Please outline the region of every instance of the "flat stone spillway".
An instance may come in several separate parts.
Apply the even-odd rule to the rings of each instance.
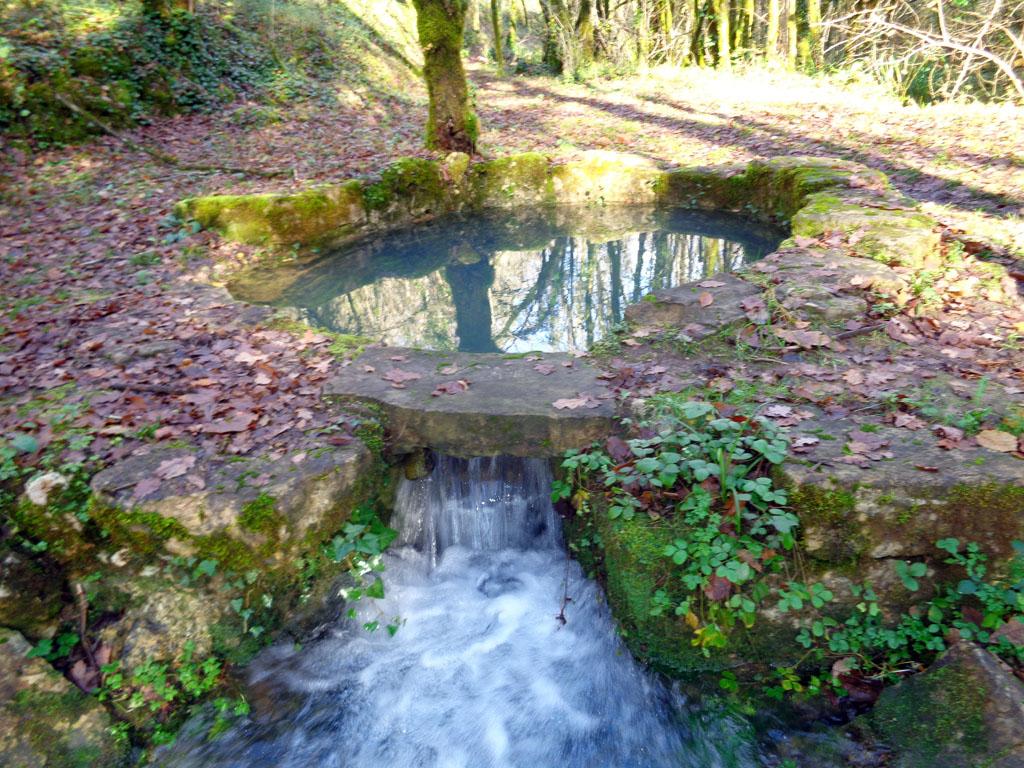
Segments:
[[[328,382],[323,393],[330,399],[371,403],[385,409],[389,445],[400,452],[425,447],[463,457],[486,455],[553,456],[607,437],[614,430],[615,401],[614,394],[598,376],[599,371],[584,360],[560,353],[523,355],[434,352],[394,348],[368,349],[343,372]]]

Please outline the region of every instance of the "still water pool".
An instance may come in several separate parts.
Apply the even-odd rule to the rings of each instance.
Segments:
[[[690,210],[627,207],[520,211],[500,216],[449,217],[408,230],[366,239],[286,264],[254,269],[240,275],[228,286],[237,299],[290,308],[297,320],[337,332],[365,336],[388,345],[450,351],[481,352],[570,351],[587,349],[623,319],[624,308],[649,292],[700,279],[717,272],[734,271],[772,251],[783,237],[778,231],[735,215],[702,213]]]

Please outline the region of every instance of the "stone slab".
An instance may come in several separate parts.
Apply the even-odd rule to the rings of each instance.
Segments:
[[[651,293],[641,301],[626,308],[625,315],[629,321],[640,324],[666,325],[684,329],[693,338],[702,338],[732,324],[747,319],[741,304],[745,299],[761,295],[761,287],[729,274],[719,273],[710,278]]]
[[[871,436],[885,443],[876,453],[887,457],[865,461],[863,467],[849,461],[849,433],[859,426],[851,420],[820,416],[803,422],[792,430],[790,439],[819,440],[788,459],[780,470],[793,493],[802,519],[804,548],[812,557],[834,563],[918,557],[937,557],[935,541],[949,537],[980,543],[985,551],[1001,556],[1010,555],[1010,542],[1024,535],[1024,460],[978,447],[946,450],[939,446],[939,437],[931,432],[875,425]],[[808,498],[820,500],[807,505]]]
[[[519,355],[429,352],[395,348],[369,349],[344,372],[327,383],[324,391],[327,398],[375,404],[385,411],[389,445],[398,453],[425,447],[460,456],[498,455],[553,456],[606,437],[614,429],[614,396],[598,376],[599,371],[585,361],[565,354]],[[555,401],[586,401],[574,407],[555,408]],[[432,394],[445,384],[456,390],[453,394]]]

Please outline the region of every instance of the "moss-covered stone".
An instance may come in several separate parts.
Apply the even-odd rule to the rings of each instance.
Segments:
[[[367,211],[394,213],[395,208],[418,217],[429,213],[443,213],[451,207],[449,200],[451,190],[445,180],[438,162],[421,158],[402,158],[384,169],[380,182],[366,186],[363,192],[364,203]]]
[[[1024,714],[1024,685],[999,661],[980,648],[966,644],[959,644],[950,649],[933,667],[923,674],[912,676],[897,686],[885,690],[873,711],[866,719],[869,726],[896,750],[896,768],[981,768],[1008,768],[1021,765],[1024,760],[1024,744],[1020,728]]]
[[[796,629],[788,622],[764,614],[750,630],[738,623],[731,629],[725,646],[701,649],[693,628],[672,611],[653,612],[655,594],[662,590],[670,604],[675,605],[691,595],[673,575],[677,569],[664,553],[667,545],[687,534],[682,520],[666,518],[654,520],[642,514],[628,520],[610,520],[604,500],[592,496],[592,507],[582,516],[578,516],[567,524],[566,531],[571,550],[589,572],[604,584],[611,609],[625,642],[636,657],[676,679],[704,681],[707,675],[727,669],[744,678],[750,678],[774,664],[794,663],[804,651],[795,641]]]
[[[243,506],[238,521],[239,526],[245,530],[270,536],[278,534],[284,522],[283,517],[278,513],[275,501],[271,495],[261,493],[257,498]]]
[[[27,658],[30,646],[19,633],[0,627],[0,765],[11,768],[118,768],[127,764],[127,744],[117,740],[109,733],[110,719],[97,700],[81,692],[40,658]]]
[[[846,563],[854,560],[862,554],[867,546],[857,526],[855,511],[855,496],[851,490],[842,488],[831,488],[824,485],[805,485],[789,489],[789,502],[791,508],[801,521],[801,541],[803,551],[812,557],[834,564]]]
[[[261,243],[311,243],[328,238],[349,239],[369,231],[380,231],[448,212],[579,204],[638,203],[745,212],[761,219],[793,224],[794,235],[816,237],[835,231],[856,235],[854,246],[859,255],[886,263],[921,267],[939,258],[939,237],[936,223],[891,189],[885,175],[855,163],[821,158],[789,157],[741,165],[661,170],[645,158],[595,150],[569,162],[555,163],[541,153],[525,153],[472,164],[464,153],[452,153],[441,161],[405,157],[385,170],[380,181],[365,185],[358,181],[290,195],[215,196],[185,200],[175,208],[181,218],[192,218],[234,240]]]
[[[654,162],[645,158],[614,152],[592,151],[585,153],[582,157],[551,168],[552,182],[552,195],[558,204],[603,204],[614,203],[647,204],[657,202],[659,181],[663,175]]]
[[[792,215],[792,231],[795,236],[819,237],[831,232],[857,235],[854,247],[858,254],[891,265],[918,267],[934,265],[939,257],[940,234],[935,220],[923,213],[912,210],[893,210],[880,205],[866,204],[863,198],[846,198],[831,192],[821,192],[807,196],[805,205]]]
[[[326,237],[352,232],[365,222],[366,214],[363,205],[363,190],[361,181],[351,181],[343,184],[321,187],[293,194],[218,195],[184,200],[176,205],[175,212],[181,219],[193,219],[205,228],[216,230],[229,239],[246,243],[311,243]]]
[[[470,168],[467,179],[469,205],[473,208],[502,208],[522,203],[531,204],[552,204],[556,203],[550,161],[541,153],[528,152],[476,164]]]
[[[63,575],[53,562],[38,558],[33,559],[20,552],[5,545],[0,545],[0,625],[15,629],[33,638],[53,635],[58,626],[63,605],[62,598]]]

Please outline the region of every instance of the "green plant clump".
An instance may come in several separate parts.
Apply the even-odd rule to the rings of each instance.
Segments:
[[[785,559],[782,553],[793,549],[798,518],[785,509],[786,493],[767,476],[770,466],[781,463],[787,454],[787,441],[771,424],[737,415],[726,417],[708,403],[688,402],[648,423],[630,425],[635,436],[627,440],[611,437],[602,449],[568,453],[562,465],[568,476],[554,484],[554,500],[573,498],[578,514],[587,514],[593,492],[603,495],[610,518],[623,526],[639,515],[674,522],[677,535],[660,554],[674,565],[669,580],[651,596],[650,614],[656,616],[670,612],[684,619],[693,631],[693,644],[705,651],[725,647],[734,625],[754,626],[759,605],[776,591],[781,603],[797,606],[804,600],[818,602],[831,598],[820,586],[807,589],[790,582],[787,589],[774,590],[765,577],[784,571]]]

